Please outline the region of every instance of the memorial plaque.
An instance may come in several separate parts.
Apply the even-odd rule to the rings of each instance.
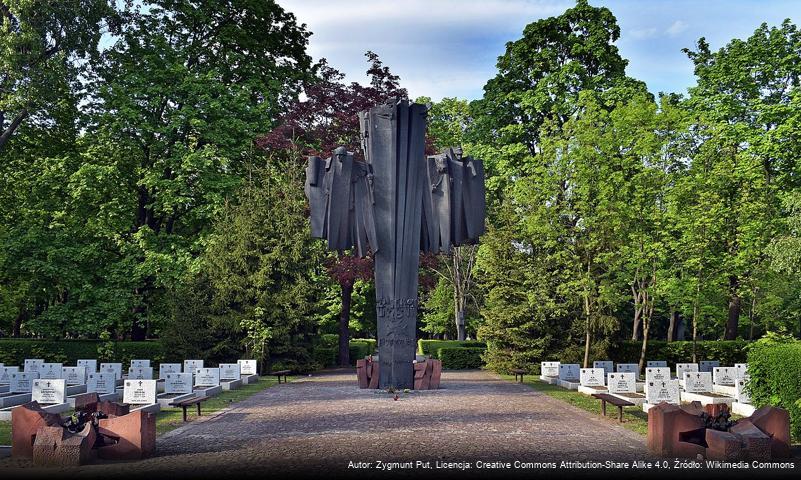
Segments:
[[[100,366],[99,372],[104,373],[113,373],[116,379],[118,380],[122,378],[122,363],[101,363]]]
[[[717,361],[701,361],[700,364],[699,371],[702,372],[707,372],[711,373],[715,367],[719,367],[721,362]]]
[[[62,367],[62,373],[67,385],[84,385],[86,381],[86,368],[81,366],[77,366],[73,367]]]
[[[737,379],[735,385],[735,397],[736,401],[741,403],[750,404],[751,400],[750,396],[746,388],[748,381],[747,379]]]
[[[580,384],[583,386],[605,386],[605,372],[603,368],[581,368],[580,371]]]
[[[11,373],[19,373],[19,366],[6,366],[4,367],[0,367],[0,384],[6,385],[10,383],[10,377]]]
[[[689,372],[699,372],[698,364],[694,363],[676,363],[676,375],[678,379],[683,380],[684,376],[684,373]]]
[[[46,405],[60,404],[65,403],[65,390],[66,388],[64,379],[34,379],[32,386],[32,401],[36,401],[41,404]]]
[[[651,367],[646,369],[646,383],[655,382],[660,382],[670,380],[670,369],[666,367]]]
[[[654,405],[664,402],[677,405],[680,403],[679,386],[678,380],[666,380],[664,381],[648,382],[646,392],[646,403]]]
[[[198,368],[195,375],[195,386],[204,387],[218,386],[220,382],[220,370],[217,368]]]
[[[149,380],[153,379],[153,368],[148,366],[149,367],[133,367],[129,369],[128,375],[128,379],[135,380]]]
[[[165,379],[167,374],[172,373],[182,373],[182,364],[178,363],[163,363],[159,365],[159,379]]]
[[[190,373],[165,373],[165,394],[184,394],[193,392],[193,375]]]
[[[604,370],[604,375],[614,372],[614,363],[611,361],[593,361],[593,368],[599,368]]]
[[[43,363],[38,366],[39,379],[58,379],[63,378],[62,363]]]
[[[129,369],[130,368],[134,368],[151,367],[150,360],[144,359],[139,359],[133,360],[132,358]]]
[[[608,389],[609,393],[636,393],[636,378],[635,373],[629,372],[623,372],[621,373],[610,373],[608,377]]]
[[[131,405],[146,405],[156,403],[156,380],[127,380],[124,382],[123,403]]]
[[[191,373],[195,374],[198,369],[203,368],[203,360],[184,360],[183,365],[183,373]]]
[[[667,361],[647,361],[646,363],[646,367],[658,368],[663,367],[667,367]]]
[[[96,359],[79,359],[76,363],[77,366],[86,368],[87,375],[90,373],[94,373],[98,371],[98,363]]]
[[[560,364],[559,369],[559,380],[578,380],[580,377],[580,364]]]
[[[550,377],[559,377],[559,370],[560,362],[541,362],[541,376]]]
[[[717,385],[734,386],[736,378],[736,367],[714,367],[713,370],[713,382]]]
[[[9,393],[31,393],[33,380],[38,379],[38,372],[14,372],[10,374],[10,386]]]
[[[93,372],[88,374],[87,379],[87,393],[95,392],[99,394],[108,394],[115,393],[116,389],[116,377],[114,372]]]
[[[44,363],[44,359],[24,359],[24,368],[23,372],[38,372],[40,366]]]
[[[242,376],[249,375],[257,375],[257,360],[247,359],[244,360],[238,360],[237,364],[238,363],[240,367],[240,372]]]
[[[684,372],[684,390],[688,393],[705,393],[712,392],[713,387],[712,378],[712,373],[708,372]]]
[[[734,366],[735,369],[736,379],[745,379],[749,377],[748,370],[747,372],[748,364],[746,363],[736,363]]]
[[[238,363],[233,364],[219,364],[219,376],[220,380],[239,380],[241,376],[240,373],[240,368]]]

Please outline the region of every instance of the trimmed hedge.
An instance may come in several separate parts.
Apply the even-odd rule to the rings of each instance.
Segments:
[[[339,336],[336,334],[323,334],[319,343],[312,350],[312,357],[313,361],[323,368],[337,366],[339,351],[338,340]],[[375,351],[376,339],[351,339],[349,342],[349,355],[351,365],[355,365],[357,360],[371,354]]]
[[[438,353],[440,349],[461,348],[481,348],[482,350],[486,349],[486,343],[478,341],[439,340],[428,340],[420,339],[418,342],[418,354],[424,355],[428,355],[436,359],[441,359]]]
[[[791,435],[797,441],[801,439],[801,341],[782,343],[757,342],[748,350],[748,371],[750,375],[748,386],[753,404],[758,407],[770,405],[780,407],[789,411],[791,423]]]
[[[107,362],[115,361],[127,364],[132,359],[149,359],[156,363],[181,360],[170,355],[159,340],[155,340],[136,342],[124,342],[97,340],[60,340],[22,339],[1,339],[0,344],[0,362],[9,365],[22,365],[25,358],[41,358],[48,361],[74,365],[78,359],[96,359]]]
[[[482,358],[485,348],[475,347],[465,347],[447,348],[437,349],[437,356],[442,362],[443,369],[476,369],[481,368],[484,364]]]
[[[745,363],[747,356],[746,348],[750,343],[744,340],[720,341],[697,341],[697,360],[719,360],[721,365],[733,365],[737,363]],[[692,362],[693,341],[680,341],[668,342],[661,340],[649,340],[646,349],[646,360],[664,360],[671,364]],[[616,347],[610,348],[611,358],[616,363],[637,363],[640,357],[641,347],[641,342],[623,341]]]

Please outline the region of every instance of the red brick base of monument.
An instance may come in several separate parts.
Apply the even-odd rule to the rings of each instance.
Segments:
[[[82,398],[82,413],[89,414],[96,412],[102,413],[96,424],[88,420],[79,431],[73,432],[68,429],[59,415],[45,412],[37,402],[31,402],[12,409],[12,456],[16,457],[31,458],[36,465],[57,466],[76,466],[86,463],[95,457],[114,460],[130,460],[144,458],[152,455],[155,450],[156,426],[154,414],[137,411],[129,413],[127,406],[109,402],[99,402],[95,393],[93,398]]]
[[[414,363],[414,390],[425,390],[438,389],[440,384],[442,368],[441,360],[433,359],[428,358],[424,361]],[[370,356],[366,358],[357,360],[357,377],[360,389],[377,389],[379,386],[379,381],[380,371],[379,362],[372,360]]]
[[[726,430],[710,428],[704,419],[719,414],[715,408],[704,409],[697,401],[692,404],[683,406],[661,403],[648,410],[648,431],[647,444],[651,452],[664,457],[684,457],[694,458],[699,455],[707,459],[732,461],[747,460],[765,460],[790,457],[789,413],[781,408],[763,407],[757,410],[749,417],[740,420]]]

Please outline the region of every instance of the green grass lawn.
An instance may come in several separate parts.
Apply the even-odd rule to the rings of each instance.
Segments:
[[[573,390],[569,390],[542,382],[533,376],[527,376],[523,383],[537,391],[592,413],[597,414],[601,418],[601,401],[589,396],[584,395]],[[631,407],[624,407],[624,413],[622,426],[643,435],[647,435],[647,413],[643,412],[641,407],[633,406]],[[618,423],[618,409],[612,405],[607,405],[607,418],[610,423]],[[502,376],[510,381],[514,381],[513,376],[507,375]]]
[[[243,386],[239,389],[231,391],[224,391],[220,394],[202,403],[201,408],[202,415],[206,416],[222,410],[231,404],[245,399],[265,389],[277,385],[276,377],[260,377],[259,382]],[[160,410],[156,420],[157,436],[184,425],[181,408],[167,408]],[[0,445],[11,445],[11,421],[0,421]],[[188,410],[188,423],[197,420],[196,407]],[[294,377],[287,377],[290,381]]]

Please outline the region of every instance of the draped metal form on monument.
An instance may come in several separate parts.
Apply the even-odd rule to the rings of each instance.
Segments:
[[[329,250],[353,249],[358,256],[374,255],[375,264],[380,374],[379,387],[413,388],[413,361],[415,357],[419,252],[449,252],[452,245],[475,242],[484,231],[485,195],[483,162],[462,156],[461,148],[448,148],[443,154],[427,157],[425,151],[426,105],[393,100],[359,113],[364,161],[360,161],[342,147],[336,149],[330,158],[309,157],[305,190],[311,209],[312,236],[327,239]]]

